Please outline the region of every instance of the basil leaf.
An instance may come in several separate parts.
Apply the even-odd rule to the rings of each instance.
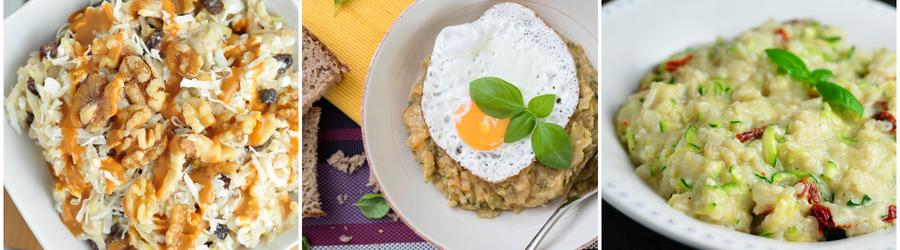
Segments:
[[[304,235],[302,238],[302,250],[311,250],[311,246],[307,239],[308,238]]]
[[[528,109],[532,114],[538,118],[544,118],[550,115],[553,109],[555,103],[556,97],[554,94],[545,94],[532,98],[528,103]]]
[[[558,169],[565,169],[570,167],[573,155],[573,148],[570,139],[563,128],[557,124],[540,122],[537,125],[531,140],[532,148],[539,162],[548,167]]]
[[[853,94],[846,89],[832,82],[824,81],[816,84],[815,87],[824,100],[831,105],[831,108],[842,113],[849,111],[858,116],[863,116],[863,108],[861,104]]]
[[[830,70],[824,69],[815,69],[810,75],[810,80],[813,85],[815,85],[820,82],[824,82],[829,80],[828,79],[832,76],[832,72]]]
[[[372,219],[377,219],[386,216],[390,208],[382,194],[377,194],[371,193],[363,196],[359,199],[355,205],[362,213],[366,217]]]
[[[504,141],[506,143],[510,143],[518,141],[530,135],[534,129],[537,122],[535,117],[532,113],[527,110],[520,112],[511,118],[509,123],[505,132]]]
[[[518,88],[502,79],[495,77],[485,77],[474,80],[470,84],[469,89],[469,93],[471,97],[480,109],[485,113],[496,118],[506,118],[512,116],[525,109],[523,98],[521,93]]]
[[[788,51],[783,49],[766,49],[765,51],[770,60],[778,66],[782,70],[797,80],[807,80],[809,77],[809,71],[804,62],[800,58]]]

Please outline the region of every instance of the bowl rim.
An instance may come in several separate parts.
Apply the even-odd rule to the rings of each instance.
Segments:
[[[6,173],[6,168],[2,167],[2,180],[0,180],[4,191],[20,213],[20,216],[40,246],[44,248],[46,242],[53,240],[51,239],[47,239],[45,235],[37,233],[38,230],[31,229],[38,225],[34,224],[33,220],[30,220],[22,213],[23,207],[19,206],[23,202],[18,199],[25,199],[22,197],[16,198],[10,190],[5,179],[7,178]],[[285,249],[289,249],[300,244],[300,218],[299,213],[292,226],[284,228],[282,232],[276,235],[268,241],[264,239],[259,240],[263,243],[267,244],[274,240],[276,238],[283,234],[291,233],[292,231],[296,231],[296,237],[292,238],[289,244],[285,246]],[[24,18],[22,17],[16,17],[23,14],[26,8],[32,8],[30,6],[47,0],[30,0],[23,3],[15,10],[3,18],[4,26],[6,25],[5,21],[15,18]],[[292,22],[284,21],[285,24],[295,24],[299,27],[293,27],[297,32],[302,24],[299,19],[301,15],[300,5],[300,1],[284,0],[260,0],[263,1],[279,1],[290,5],[292,10],[296,11],[296,19]],[[5,136],[28,136],[25,134],[7,134],[1,131],[2,135],[0,138],[4,138],[5,143]],[[295,49],[297,49],[297,56],[300,56],[301,51],[300,49],[301,41],[298,40]],[[40,147],[31,138],[27,138],[31,146]],[[4,67],[14,67],[6,64],[10,64],[11,63],[4,60],[6,59],[0,59],[5,61],[3,63]],[[0,115],[0,117],[5,118],[7,115],[4,109]],[[2,119],[5,126],[9,126],[7,119]],[[4,93],[0,99],[5,101],[6,97],[5,90]],[[271,11],[274,10],[267,5],[267,9]],[[66,228],[66,232],[74,238],[75,236],[68,232]],[[6,158],[6,152],[4,149],[3,157]],[[300,199],[300,193],[298,192],[296,196]],[[55,206],[54,201],[51,201],[51,205]],[[4,82],[1,86],[5,86],[8,84]],[[54,217],[58,217],[60,215],[55,213]],[[269,244],[261,247],[270,247]],[[294,67],[300,67],[296,63]],[[3,147],[9,146],[4,143]],[[277,11],[272,11],[275,13],[281,13]],[[51,195],[47,198],[52,198],[52,193]],[[256,248],[261,246],[257,244]],[[42,169],[38,171],[46,171]]]
[[[377,181],[375,186],[383,196],[394,213],[398,215],[399,220],[409,227],[415,234],[430,244],[440,249],[447,249],[436,243],[412,224],[408,222],[400,211],[396,209],[394,204],[381,186],[381,179],[374,171],[374,163],[370,154],[369,146],[369,142],[366,135],[366,124],[367,120],[365,115],[366,111],[366,99],[369,98],[368,93],[368,89],[370,85],[371,76],[377,67],[375,63],[382,53],[382,49],[387,39],[395,30],[397,24],[409,16],[413,9],[425,0],[416,0],[394,20],[390,27],[382,38],[371,59],[363,86],[363,95],[360,116],[361,134],[363,145],[369,168],[369,174],[375,176]],[[594,237],[581,245],[578,249],[583,249],[599,239],[599,230]],[[598,203],[598,213],[600,211]],[[597,171],[600,171],[599,166]]]
[[[687,215],[669,206],[663,206],[675,216],[674,220],[680,222],[698,223],[703,226],[697,231],[704,231],[715,235],[718,230],[728,230],[724,233],[733,234],[727,239],[735,239],[734,244],[742,243],[746,240],[752,240],[756,247],[770,247],[778,243],[783,248],[793,249],[798,248],[807,248],[826,247],[830,249],[863,240],[879,239],[883,238],[892,240],[896,244],[897,225],[877,231],[866,234],[833,241],[813,242],[793,242],[771,239],[752,234],[726,229],[720,225],[708,223]],[[603,175],[601,183],[603,200],[630,219],[660,235],[689,246],[703,248],[713,248],[722,247],[723,245],[703,240],[698,237],[686,237],[682,234],[674,233],[678,231],[673,227],[668,227],[652,220],[650,215],[643,215],[639,213],[647,209],[636,206],[626,201],[634,198],[633,192],[628,193],[629,198],[622,198],[611,190],[622,190],[619,184],[623,181],[610,181]],[[620,0],[601,5],[601,12],[604,18],[615,16],[617,12],[631,8],[638,2],[648,2],[648,0]],[[851,2],[857,2],[868,4],[875,10],[886,8],[891,9],[896,16],[896,8],[880,1],[870,0],[852,0]],[[623,103],[606,103],[616,105],[613,114],[602,114],[599,123],[607,123],[611,121],[603,118],[612,117],[614,122],[615,116]],[[619,149],[623,147],[622,142],[614,133],[612,138],[605,138],[611,142],[603,146]],[[635,164],[629,159],[629,155],[626,151],[624,156],[632,170],[630,174],[634,173]],[[642,179],[638,179],[642,187],[650,188]],[[625,87],[634,87],[634,84],[626,84]],[[609,153],[619,154],[619,152],[611,151]],[[607,124],[614,129],[614,124]],[[653,196],[662,199],[659,195]],[[870,245],[866,247],[873,247],[876,245]],[[650,207],[645,203],[644,207]],[[631,91],[628,95],[635,93]],[[605,104],[601,101],[601,106]]]

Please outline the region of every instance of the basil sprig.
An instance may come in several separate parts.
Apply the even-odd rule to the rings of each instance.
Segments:
[[[386,216],[390,209],[390,207],[387,203],[382,194],[370,193],[363,196],[359,199],[355,205],[362,213],[366,217],[372,219],[377,219]]]
[[[786,50],[774,48],[765,50],[768,58],[782,70],[796,80],[806,82],[812,85],[827,103],[835,110],[844,113],[851,112],[857,116],[862,116],[864,111],[862,105],[856,97],[846,89],[837,84],[829,81],[832,75],[832,71],[825,69],[817,69],[810,72],[802,59]]]
[[[556,99],[555,94],[547,94],[538,96],[531,99],[526,108],[521,92],[517,87],[502,79],[495,77],[483,77],[470,82],[469,91],[471,97],[480,110],[491,117],[502,119],[511,117],[504,135],[504,143],[510,143],[518,141],[532,135],[532,148],[538,161],[547,167],[559,169],[569,168],[573,157],[573,147],[570,139],[563,128],[556,124],[541,121],[537,119],[548,117],[552,112]]]

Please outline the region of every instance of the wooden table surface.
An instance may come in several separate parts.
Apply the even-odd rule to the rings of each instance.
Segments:
[[[4,197],[3,201],[4,211],[4,247],[7,248],[27,250],[43,249],[29,228],[26,224],[14,203],[13,203],[4,189]]]
[[[4,189],[4,197],[3,201],[4,211],[4,248],[27,250],[38,250],[43,249],[29,228],[26,224],[14,203],[13,203]],[[299,246],[295,246],[290,249],[295,250],[299,249]]]

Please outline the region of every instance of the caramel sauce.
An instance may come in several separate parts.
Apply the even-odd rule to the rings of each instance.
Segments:
[[[194,241],[202,231],[203,222],[199,214],[192,212],[187,205],[181,204],[177,204],[172,207],[171,211],[171,215],[167,220],[168,227],[165,234],[165,241],[166,249],[194,249]]]
[[[258,214],[259,210],[259,206],[258,202],[255,197],[252,196],[250,190],[254,187],[256,182],[258,179],[258,174],[255,167],[250,167],[248,171],[250,171],[247,177],[247,184],[241,190],[241,201],[239,205],[235,208],[234,212],[237,216],[243,220],[251,220],[255,218]]]
[[[289,197],[287,193],[282,193],[279,197],[279,204],[281,207],[282,214],[282,218],[286,218],[289,215],[293,208],[292,206],[292,202]]]
[[[84,149],[77,141],[77,125],[78,121],[77,112],[69,112],[68,108],[68,104],[63,104],[61,111],[63,114],[63,118],[60,124],[63,137],[60,145],[60,149],[64,164],[63,170],[58,176],[62,186],[69,189],[70,194],[79,197],[91,189],[91,185],[83,180],[83,176],[78,168]]]
[[[130,2],[130,6],[128,10],[129,15],[133,17],[137,17],[139,13],[138,12],[151,2],[153,1],[151,0],[131,0]]]
[[[88,63],[87,58],[84,54],[86,50],[84,46],[79,43],[74,43],[72,46],[73,53],[75,58],[79,63],[77,67],[70,71],[70,80],[73,86],[69,90],[69,95],[74,95],[76,89],[81,79],[84,79],[91,70],[91,63]]]
[[[120,183],[120,184],[124,182],[125,175],[124,172],[124,168],[116,158],[108,157],[101,160],[101,169],[110,172]],[[103,177],[105,181],[106,185],[105,194],[110,194],[119,186],[104,177]]]
[[[179,114],[175,100],[176,96],[181,91],[180,83],[183,78],[172,72],[166,82],[165,90],[168,94],[166,96],[166,100],[160,112],[166,119],[170,119],[173,117],[179,116]],[[183,120],[183,118],[180,119]]]
[[[241,76],[243,73],[242,67],[232,67],[231,75],[223,80],[222,83],[221,92],[218,96],[219,99],[226,103],[230,103],[234,93],[239,88]]]
[[[62,211],[60,215],[63,223],[70,232],[74,235],[80,235],[83,231],[82,224],[75,219],[80,209],[87,197],[82,197],[82,203],[78,205],[72,205],[71,201],[77,197],[69,195],[64,200]]]
[[[215,179],[217,175],[234,173],[237,169],[238,165],[230,162],[224,162],[205,166],[190,173],[189,176],[193,182],[202,185],[202,187],[198,193],[199,205],[202,215],[208,205],[212,203],[214,197],[212,185],[212,180]]]
[[[245,18],[241,18],[233,23],[232,26],[232,30],[233,32],[241,34],[246,33],[247,29],[249,25],[249,21]]]
[[[272,134],[276,129],[276,119],[277,119],[273,113],[267,113],[261,117],[256,124],[248,139],[248,144],[251,146],[258,146],[263,144]]]
[[[112,10],[112,5],[106,2],[105,2],[98,8],[92,8],[90,7],[75,13],[69,18],[69,28],[74,34],[77,41],[83,46],[87,46],[91,44],[96,34],[108,31],[112,26],[115,20]]]
[[[164,29],[165,33],[169,34],[173,36],[178,32],[180,28],[174,20],[177,15],[177,9],[174,3],[170,0],[162,0],[162,10],[165,15],[163,15],[165,19]]]

